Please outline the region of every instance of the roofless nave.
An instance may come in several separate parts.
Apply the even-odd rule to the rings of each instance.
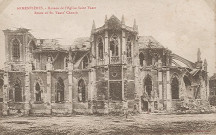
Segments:
[[[86,38],[78,38],[70,48],[66,49],[62,47],[54,40],[49,40],[37,39],[32,35],[28,29],[4,30],[6,55],[5,70],[1,75],[1,92],[0,97],[2,100],[2,111],[4,115],[20,113],[29,114],[57,114],[59,113],[68,114],[76,112],[83,113],[103,113],[120,112],[125,109],[132,110],[153,112],[162,110],[169,111],[173,111],[178,110],[182,102],[194,102],[197,106],[207,103],[209,93],[207,88],[208,84],[207,79],[207,62],[202,60],[200,51],[198,50],[196,62],[192,62],[176,54],[172,53],[169,49],[165,48],[151,36],[139,36],[138,31],[138,27],[135,22],[132,27],[125,25],[124,17],[120,20],[113,15],[109,19],[105,18],[105,23],[103,26],[96,28],[94,22],[93,24],[90,37]],[[185,67],[180,66],[178,61],[184,63]]]

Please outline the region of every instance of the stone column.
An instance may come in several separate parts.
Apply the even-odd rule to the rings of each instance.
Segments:
[[[2,111],[3,115],[9,115],[8,112],[8,108],[9,94],[9,88],[8,90],[9,86],[8,74],[6,71],[4,74],[4,80],[3,95],[3,106]]]
[[[170,72],[168,68],[167,73],[167,81],[166,79],[167,83],[167,111],[170,111],[172,107],[172,101],[171,96],[171,92],[170,79]]]
[[[135,85],[135,102],[138,103],[138,112],[141,112],[142,111],[141,106],[141,96],[140,98],[141,94],[140,89],[142,89],[138,86],[140,86],[139,83],[139,67],[137,66],[135,66],[135,70],[134,71],[135,77],[134,81]]]
[[[27,115],[29,115],[29,112],[31,108],[30,107],[30,98],[31,100],[30,95],[31,95],[30,88],[30,72],[28,71],[26,71],[25,76],[25,89],[24,87],[25,91],[25,107],[24,105],[25,110],[24,114]]]
[[[162,74],[162,70],[159,70],[158,73],[158,89],[159,93],[158,98],[159,98],[158,109],[161,110],[163,109],[163,103],[160,102],[163,100],[163,84],[162,79],[163,75]]]
[[[50,110],[50,114],[51,112],[51,98],[52,92],[51,94],[52,90],[51,92],[52,85],[51,80],[51,74],[52,66],[51,62],[48,61],[47,65],[46,63],[47,71],[47,88],[46,99],[47,109]]]
[[[122,29],[122,53],[121,51],[122,55],[122,63],[125,64],[126,64],[127,61],[126,56],[126,52],[127,54],[126,49],[126,40],[125,33]]]
[[[104,55],[105,65],[109,64],[109,47],[108,43],[109,45],[108,38],[108,31],[105,31],[105,35],[104,46]]]
[[[96,73],[94,68],[91,68],[89,72],[89,88],[88,86],[89,90],[88,97],[89,97],[90,103],[91,107],[90,105],[89,113],[91,113],[92,115],[93,111],[93,107],[94,93],[96,89],[95,85],[96,79]]]
[[[70,62],[68,64],[68,71],[69,69],[68,74],[68,78],[69,84],[68,82],[69,86],[68,84],[68,92],[69,90],[68,94],[69,92],[68,101],[70,105],[69,108],[68,107],[70,113],[74,112],[73,111],[73,98],[72,100],[73,94],[73,87],[72,89],[73,83],[73,64],[74,63]]]

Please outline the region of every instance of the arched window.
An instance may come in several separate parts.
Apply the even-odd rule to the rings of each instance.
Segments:
[[[0,102],[3,102],[3,87],[4,83],[3,79],[0,79]]]
[[[179,99],[179,82],[177,78],[178,77],[174,77],[172,80],[171,85],[172,99]]]
[[[36,49],[36,45],[34,41],[32,40],[29,45],[29,52],[32,53],[34,49],[35,50]]]
[[[118,36],[117,35],[113,35],[110,41],[110,47],[111,55],[114,56],[118,56],[119,55],[118,53],[119,47],[118,49],[119,44],[118,41]]]
[[[104,51],[103,47],[103,43],[102,38],[99,38],[98,43],[98,55],[99,59],[103,59],[103,49]]]
[[[82,65],[83,69],[84,69],[88,67],[88,57],[86,55],[83,59],[83,67]]]
[[[62,79],[62,78],[59,77],[57,81],[56,88],[56,101],[57,103],[60,102],[64,101],[64,83]]]
[[[148,66],[152,65],[153,58],[152,57],[153,54],[150,49],[148,52],[147,64]]]
[[[132,52],[131,49],[132,45],[131,44],[131,39],[129,37],[127,40],[127,46],[126,44],[127,50],[127,57],[131,57]]]
[[[14,85],[14,92],[15,102],[22,102],[22,93],[21,84],[19,80],[17,80]]]
[[[18,39],[14,39],[12,43],[12,53],[13,59],[18,60],[20,57],[20,45]]]
[[[145,79],[144,83],[144,87],[149,97],[151,97],[152,87],[152,81],[150,76],[148,75]]]
[[[35,93],[36,101],[42,101],[41,96],[41,89],[39,83],[37,82],[35,86]]]
[[[143,66],[144,64],[144,54],[141,52],[139,55],[140,66]]]
[[[80,81],[79,79],[78,86],[78,101],[81,102],[85,102],[86,101],[85,92],[86,92],[85,88],[85,84],[83,79],[81,79]]]

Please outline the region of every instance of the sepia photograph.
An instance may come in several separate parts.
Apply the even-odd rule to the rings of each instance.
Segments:
[[[93,0],[0,0],[0,135],[170,135],[174,134],[185,135],[216,135],[216,0]]]

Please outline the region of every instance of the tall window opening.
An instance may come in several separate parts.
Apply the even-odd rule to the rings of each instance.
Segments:
[[[172,99],[179,99],[179,82],[177,78],[178,77],[174,77],[172,80],[171,85]]]
[[[88,57],[86,55],[83,59],[83,69],[87,68],[88,66]]]
[[[20,45],[18,39],[14,39],[12,43],[12,53],[13,59],[18,60],[20,57]]]
[[[34,41],[32,40],[29,45],[29,52],[32,53],[34,49],[35,50],[36,49],[36,45]]]
[[[64,101],[64,83],[62,79],[62,78],[59,77],[57,81],[56,92],[56,102],[60,102]]]
[[[132,53],[131,47],[132,49],[131,39],[129,37],[127,40],[127,57],[131,57]]]
[[[20,81],[17,80],[14,85],[14,90],[15,102],[22,102],[22,91]]]
[[[99,59],[103,59],[103,49],[104,51],[103,47],[103,43],[102,38],[99,38],[98,45],[98,55]]]
[[[64,68],[67,69],[68,67],[69,58],[67,57],[65,57],[64,62]]]
[[[149,97],[151,97],[152,87],[152,81],[150,76],[148,75],[145,80],[144,83],[144,87]]]
[[[83,79],[81,79],[80,81],[79,79],[78,86],[78,101],[81,102],[85,102],[86,98],[85,97],[85,92],[86,92],[85,88],[85,84]]]
[[[3,79],[0,79],[0,102],[3,102],[3,87],[4,83]]]
[[[112,37],[110,41],[110,49],[112,56],[118,56],[119,55],[118,52],[119,48],[118,37],[119,36],[116,35],[112,36]]]
[[[148,66],[152,65],[153,58],[152,57],[152,53],[150,49],[148,52],[147,64]]]
[[[41,96],[41,89],[39,83],[36,83],[35,88],[35,93],[36,101],[42,101]]]
[[[141,52],[139,55],[140,66],[143,66],[144,64],[144,54]]]

